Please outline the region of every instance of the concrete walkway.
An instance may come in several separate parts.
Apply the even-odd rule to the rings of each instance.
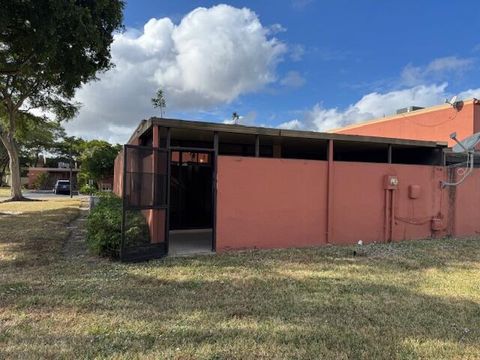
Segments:
[[[88,251],[86,241],[86,235],[87,231],[86,226],[87,217],[89,212],[89,205],[88,199],[81,202],[80,212],[79,217],[69,224],[68,228],[70,231],[70,235],[64,245],[63,250],[63,255],[68,258],[75,258],[84,257],[88,256]]]
[[[169,244],[169,256],[184,256],[207,255],[215,254],[212,251],[212,229],[195,229],[193,230],[174,230],[170,231]]]

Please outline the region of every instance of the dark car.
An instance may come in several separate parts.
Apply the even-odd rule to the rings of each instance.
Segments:
[[[57,194],[70,194],[70,181],[68,180],[57,180],[57,181],[54,187],[54,193]]]

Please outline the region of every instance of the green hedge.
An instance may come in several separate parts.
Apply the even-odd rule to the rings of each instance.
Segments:
[[[121,239],[122,200],[113,194],[109,193],[100,196],[100,201],[91,211],[88,217],[87,226],[87,243],[91,251],[97,255],[109,257],[115,259],[119,258]],[[145,217],[138,211],[128,211],[126,216],[125,235],[125,245],[130,247],[150,243],[149,232]]]
[[[82,194],[93,194],[97,192],[97,188],[93,185],[85,184],[80,187],[79,192]]]

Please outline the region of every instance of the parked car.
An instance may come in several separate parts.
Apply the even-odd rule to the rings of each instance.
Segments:
[[[54,187],[54,193],[57,194],[65,194],[69,195],[70,193],[70,181],[68,180],[57,180],[57,181]]]

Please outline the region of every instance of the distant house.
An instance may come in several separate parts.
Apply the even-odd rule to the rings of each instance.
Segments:
[[[98,181],[98,189],[101,191],[112,191],[113,189],[113,180],[114,180],[113,176],[108,176],[110,177],[105,177]]]
[[[47,167],[29,167],[27,175],[28,179],[27,185],[29,189],[48,190],[52,190],[57,180],[65,180],[70,179],[70,171],[69,164],[60,162],[57,168]],[[72,169],[73,177],[72,184],[74,189],[78,188],[77,187],[77,175],[81,169],[76,167]],[[42,177],[40,180],[40,176]]]

